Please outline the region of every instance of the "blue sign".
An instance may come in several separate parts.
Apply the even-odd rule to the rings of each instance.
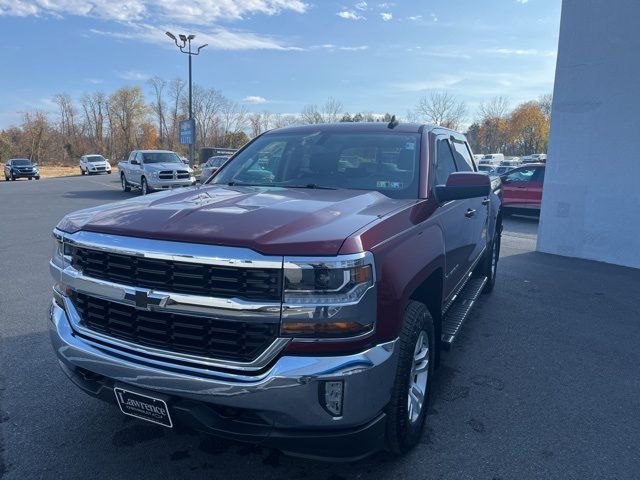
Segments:
[[[180,144],[187,144],[189,145],[194,143],[195,135],[195,125],[193,120],[185,120],[179,122],[179,138]]]

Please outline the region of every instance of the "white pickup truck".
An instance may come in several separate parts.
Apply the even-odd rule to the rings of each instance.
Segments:
[[[180,158],[175,152],[163,150],[135,150],[130,153],[128,159],[120,162],[119,167],[122,189],[127,192],[134,188],[139,188],[142,194],[145,195],[154,191],[194,185],[196,181],[193,169],[183,163]]]

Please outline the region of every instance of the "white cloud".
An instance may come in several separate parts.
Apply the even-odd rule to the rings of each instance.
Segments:
[[[389,12],[382,12],[384,13],[380,13],[382,20],[386,22],[392,20],[393,16],[393,14]]]
[[[353,11],[345,10],[340,11],[336,14],[343,19],[352,20],[359,20],[364,19],[364,17]]]
[[[267,103],[266,102],[268,101],[263,97],[259,96],[248,96],[244,98],[243,97],[242,102],[248,104],[254,104],[254,105]]]
[[[121,72],[117,75],[121,78],[125,80],[136,81],[146,81],[150,79],[151,75],[141,72],[133,70]]]
[[[417,21],[422,19],[422,15],[414,15],[416,16],[411,16],[407,17],[409,21],[410,20],[413,21]]]
[[[431,13],[430,16],[433,22],[438,22],[438,18],[436,14],[435,13]]]
[[[181,0],[23,0],[0,0],[0,16],[59,16],[70,15],[99,18],[108,20],[127,21],[139,21],[145,19],[159,19],[182,23],[206,25],[219,20],[239,20],[248,15],[255,14],[274,15],[286,10],[304,14],[309,5],[301,0],[191,0],[186,3]]]
[[[399,90],[416,92],[426,90],[437,90],[450,88],[464,79],[462,77],[450,75],[442,75],[434,79],[403,82],[393,84],[393,87]]]
[[[366,11],[368,9],[368,5],[366,1],[360,1],[354,5],[355,8],[362,11]]]
[[[367,45],[351,46],[340,46],[332,44],[323,44],[321,45],[316,45],[309,47],[312,49],[322,49],[330,51],[337,51],[335,50],[344,51],[363,51],[369,48]]]
[[[218,28],[214,28],[210,31],[190,31],[197,36],[195,46],[207,43],[207,48],[222,50],[302,50],[301,48],[287,45],[275,37],[260,35],[254,33]],[[94,34],[112,37],[112,38],[129,40],[133,39],[156,44],[171,46],[171,41],[166,37],[165,31],[181,32],[181,28],[174,25],[167,25],[157,26],[141,23],[129,22],[125,24],[126,29],[121,31],[107,31],[95,29],[89,31]]]
[[[90,84],[98,85],[103,83],[103,81],[102,79],[90,78],[86,80],[88,81],[86,82],[92,83]]]
[[[516,0],[516,3],[523,4],[529,3],[527,2],[530,0]]]
[[[547,51],[535,49],[517,49],[500,48],[496,49],[491,49],[484,51],[487,53],[516,56],[530,56],[549,57],[557,55],[555,51]]]
[[[396,6],[396,3],[394,2],[382,2],[384,3],[379,3],[378,6],[379,9],[385,9],[385,10]]]

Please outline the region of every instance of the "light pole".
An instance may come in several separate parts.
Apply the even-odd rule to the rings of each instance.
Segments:
[[[195,126],[193,125],[192,108],[192,56],[199,55],[202,49],[208,45],[206,44],[200,45],[194,53],[191,48],[191,42],[196,36],[192,34],[189,35],[179,34],[180,44],[175,35],[167,31],[166,35],[172,39],[181,52],[188,55],[188,67],[189,89],[189,100],[188,104],[189,112],[189,120],[192,125],[193,129],[191,142],[189,145],[189,163],[190,167],[194,168],[194,150],[196,138],[195,133]]]

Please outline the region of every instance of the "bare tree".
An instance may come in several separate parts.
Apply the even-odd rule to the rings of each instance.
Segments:
[[[539,105],[546,118],[549,119],[551,118],[552,107],[553,99],[553,95],[550,93],[543,95],[539,97],[538,102]]]
[[[339,100],[333,97],[329,97],[323,106],[322,113],[323,118],[325,123],[333,123],[337,122],[340,118],[340,114],[343,109],[343,103]]]
[[[63,149],[67,158],[73,158],[79,155],[82,146],[80,145],[78,128],[76,119],[77,111],[75,106],[70,96],[65,93],[55,94],[53,101],[59,106],[60,124],[60,132],[66,140],[63,145]]]
[[[428,96],[424,96],[420,99],[416,108],[416,113],[427,121],[455,130],[459,129],[466,116],[467,112],[466,104],[447,92],[433,92]]]
[[[170,107],[170,122],[168,126],[167,148],[174,150],[178,137],[179,121],[188,117],[181,109],[185,87],[184,81],[179,78],[176,78],[169,83]]]
[[[480,103],[479,112],[483,118],[489,117],[498,118],[506,118],[509,113],[510,109],[510,102],[507,96],[496,96],[485,102]]]
[[[85,94],[81,99],[84,121],[92,150],[96,152],[105,153],[105,144],[106,122],[107,99],[104,93],[100,92],[96,92],[91,94]]]
[[[157,123],[158,141],[161,146],[165,146],[165,137],[169,135],[166,122],[166,114],[167,106],[164,98],[164,94],[167,84],[166,80],[157,76],[150,79],[149,83],[153,91],[154,99],[150,106],[156,118]]]
[[[322,114],[318,109],[318,107],[314,104],[309,104],[304,106],[301,114],[301,119],[302,123],[307,124],[317,124],[324,123],[324,118]]]
[[[300,119],[294,115],[286,114],[274,114],[272,119],[271,124],[273,128],[281,128],[293,125],[300,123]]]
[[[39,162],[43,160],[44,146],[49,137],[50,127],[47,113],[39,110],[32,112],[26,112],[23,117],[23,131],[25,135],[25,139],[29,152],[29,158],[34,161]]]

